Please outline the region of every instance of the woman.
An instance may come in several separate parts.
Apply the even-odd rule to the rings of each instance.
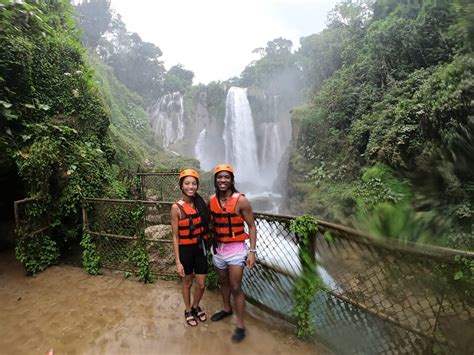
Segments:
[[[179,185],[183,194],[182,198],[172,205],[171,210],[171,220],[174,252],[177,272],[182,279],[182,293],[185,306],[185,320],[189,326],[197,326],[197,320],[203,322],[207,319],[206,315],[198,305],[203,295],[205,287],[205,281],[208,268],[207,259],[205,252],[204,239],[206,239],[208,234],[208,227],[210,219],[206,204],[202,198],[197,192],[199,185],[199,175],[194,169],[184,169],[179,176]],[[193,276],[196,280],[193,301],[191,304],[191,287],[193,283]]]

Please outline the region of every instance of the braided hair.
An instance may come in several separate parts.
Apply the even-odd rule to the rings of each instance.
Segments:
[[[201,222],[204,229],[204,233],[207,234],[209,230],[210,220],[211,222],[210,214],[206,203],[202,197],[196,192],[194,196],[190,198],[192,199],[192,201],[198,212],[201,218]],[[179,185],[181,190],[183,191],[182,184],[183,186],[183,181],[185,177],[184,177],[179,180]],[[197,180],[197,186],[199,189],[199,179],[195,179]]]

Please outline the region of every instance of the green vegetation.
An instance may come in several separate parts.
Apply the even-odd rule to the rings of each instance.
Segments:
[[[217,272],[213,264],[212,259],[212,255],[210,251],[210,249],[207,253],[208,268],[208,272],[206,278],[206,288],[210,290],[214,290],[218,288],[219,282]]]
[[[143,101],[140,96],[132,92],[123,84],[118,81],[115,77],[112,69],[103,63],[97,56],[90,52],[87,52],[88,62],[95,70],[94,77],[97,81],[106,103],[111,112],[110,130],[112,143],[116,148],[115,156],[117,164],[124,170],[136,171],[143,163],[147,159],[151,162],[153,159],[153,154],[157,154],[157,149],[154,145],[153,140],[153,133],[150,126],[148,114],[143,110]]]
[[[160,59],[162,52],[159,47],[151,43],[143,41],[137,33],[128,32],[120,16],[110,11],[110,1],[104,0],[95,0],[93,1],[84,1],[77,4],[75,17],[82,32],[82,40],[84,45],[98,54],[103,61],[114,69],[114,75],[132,91],[138,93],[143,99],[146,106],[150,105],[158,97],[163,94],[162,84],[165,78],[165,69]],[[103,36],[106,32],[108,36]]]
[[[35,4],[2,1],[0,22],[2,43],[0,47],[0,114],[1,118],[0,149],[1,173],[6,174],[13,170],[21,179],[27,197],[34,197],[43,202],[37,206],[37,215],[50,215],[51,240],[61,251],[71,241],[77,241],[81,230],[76,227],[80,224],[79,208],[85,197],[127,197],[130,189],[127,170],[135,171],[146,164],[168,170],[176,165],[173,157],[154,145],[153,136],[143,104],[143,99],[115,79],[114,73],[91,52],[85,52],[81,45],[72,15],[72,8],[68,1],[41,1]],[[32,247],[31,256],[19,243],[17,256],[30,265],[36,257]],[[38,259],[32,272],[42,269],[48,264]],[[186,159],[181,165],[189,164]]]
[[[31,236],[28,234],[17,231],[17,244],[15,248],[15,253],[17,260],[21,262],[25,267],[26,270],[29,275],[34,275],[43,270],[48,266],[57,262],[59,258],[59,250],[56,242],[47,235],[42,234],[42,233]]]
[[[292,110],[293,148],[289,164],[287,193],[289,210],[294,213],[311,213],[358,227],[379,235],[387,233],[394,238],[439,244],[468,249],[474,249],[473,224],[473,146],[474,124],[472,113],[472,99],[474,92],[473,31],[472,20],[474,9],[466,0],[427,0],[418,2],[387,0],[369,1],[361,0],[339,3],[329,16],[328,29],[301,39],[301,46],[295,53],[291,53],[292,42],[281,38],[268,42],[266,48],[255,49],[262,57],[248,66],[237,81],[237,85],[250,86],[255,94],[260,89],[297,100],[299,96],[306,95],[305,102]],[[258,119],[259,107],[251,101],[252,110]]]
[[[99,92],[91,70],[84,60],[84,55],[71,14],[71,7],[67,1],[43,1],[33,4],[2,1],[0,22],[2,43],[0,47],[0,112],[2,129],[0,133],[0,154],[3,168],[16,171],[24,184],[24,189],[28,197],[34,197],[41,201],[39,214],[50,215],[51,234],[40,244],[49,243],[37,260],[39,267],[33,267],[34,273],[56,259],[47,255],[52,249],[54,243],[61,248],[68,239],[74,239],[77,234],[77,227],[79,223],[78,208],[85,197],[105,195],[106,191],[114,191],[109,187],[116,186],[116,171],[111,168],[114,151],[108,132],[110,112]],[[28,240],[32,252],[27,252],[20,239],[17,248],[17,255],[28,268],[34,255],[33,241]]]
[[[147,252],[146,251],[146,244],[145,237],[142,232],[138,237],[137,241],[130,250],[130,255],[129,257],[130,261],[137,269],[134,276],[137,276],[139,281],[146,283],[152,283],[154,279],[151,271],[151,267]]]
[[[108,0],[86,1],[77,6],[75,16],[82,31],[82,38],[75,26],[72,7],[68,1],[17,2],[1,0],[0,17],[0,173],[18,175],[27,197],[38,198],[37,215],[49,215],[51,230],[43,245],[28,253],[20,240],[17,254],[35,273],[56,259],[53,249],[62,251],[68,242],[79,237],[79,207],[86,197],[128,197],[135,183],[128,173],[142,167],[156,171],[173,170],[198,165],[194,159],[174,157],[156,145],[145,108],[166,91],[185,92],[185,108],[189,125],[197,103],[204,102],[217,130],[224,124],[226,90],[231,85],[249,86],[249,98],[257,120],[264,120],[262,92],[284,98],[284,109],[306,96],[305,102],[292,110],[294,144],[288,171],[288,207],[295,213],[310,213],[357,226],[374,234],[410,241],[420,241],[474,250],[473,121],[474,76],[472,6],[468,0],[427,0],[415,2],[390,0],[343,2],[331,12],[327,30],[301,39],[301,48],[293,54],[291,41],[278,37],[255,51],[262,57],[248,65],[240,77],[192,87],[193,73],[178,64],[166,72],[160,60],[161,50],[153,44],[142,41],[137,34],[128,32],[118,15],[111,13]],[[44,258],[34,250],[47,250]],[[92,253],[88,263],[96,265]]]
[[[294,300],[293,312],[297,320],[297,324],[296,333],[298,337],[304,338],[308,338],[314,333],[313,316],[310,311],[310,307],[315,298],[316,291],[324,286],[319,276],[316,268],[315,253],[315,247],[316,234],[318,231],[316,220],[311,216],[306,214],[297,218],[290,223],[290,230],[298,237],[299,243],[299,258],[302,268],[300,276],[295,283],[293,292]]]
[[[300,62],[311,89],[306,104],[293,112],[293,122],[298,133],[290,163],[289,180],[289,206],[295,212],[313,212],[328,218],[355,225],[376,234],[405,240],[420,241],[469,249],[474,248],[474,238],[472,233],[474,192],[472,188],[474,167],[472,99],[474,92],[474,63],[472,53],[472,26],[466,23],[472,16],[472,7],[464,1],[381,1],[341,3],[333,10],[328,28],[319,34],[306,37],[295,56]]]
[[[100,268],[101,270],[100,256],[97,250],[97,247],[89,233],[85,231],[82,236],[82,239],[80,243],[83,251],[82,254],[82,264],[86,271],[91,275],[98,275],[101,273]]]

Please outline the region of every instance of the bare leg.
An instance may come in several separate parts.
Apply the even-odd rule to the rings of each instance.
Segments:
[[[193,276],[192,274],[190,275],[185,275],[182,279],[182,294],[186,309],[187,312],[191,311],[190,292],[193,281]]]
[[[220,269],[216,268],[219,278],[220,289],[223,301],[223,310],[227,312],[231,312],[230,297],[230,293],[229,274],[227,269]]]
[[[228,271],[230,290],[233,298],[234,304],[234,308],[236,316],[236,326],[239,328],[244,328],[244,323],[245,301],[245,297],[241,287],[243,272],[243,267],[239,266],[229,266]]]
[[[195,274],[195,284],[193,302],[193,308],[197,308],[197,306],[199,306],[200,301],[202,298],[205,288],[205,286],[206,274]]]

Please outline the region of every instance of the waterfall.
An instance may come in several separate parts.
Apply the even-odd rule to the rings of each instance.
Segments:
[[[184,115],[183,98],[179,92],[168,93],[157,100],[150,110],[150,117],[153,130],[157,139],[161,142],[162,146],[166,148],[184,137]]]
[[[257,145],[254,124],[249,103],[247,97],[246,88],[231,87],[228,92],[226,100],[226,110],[224,123],[225,125],[224,132],[225,152],[226,162],[234,166],[239,180],[250,182],[254,181],[259,174],[257,152]]]
[[[200,161],[200,165],[201,169],[206,170],[211,170],[214,166],[215,165],[211,158],[211,154],[207,154],[206,151],[206,142],[207,134],[206,129],[202,129],[198,137],[195,148],[195,157]]]
[[[279,127],[278,123],[272,122],[268,123],[268,122],[261,125],[262,134],[261,151],[261,159],[260,159],[262,170],[262,175],[267,179],[273,180],[276,176],[278,167],[278,163],[280,162],[283,153],[280,141]]]

